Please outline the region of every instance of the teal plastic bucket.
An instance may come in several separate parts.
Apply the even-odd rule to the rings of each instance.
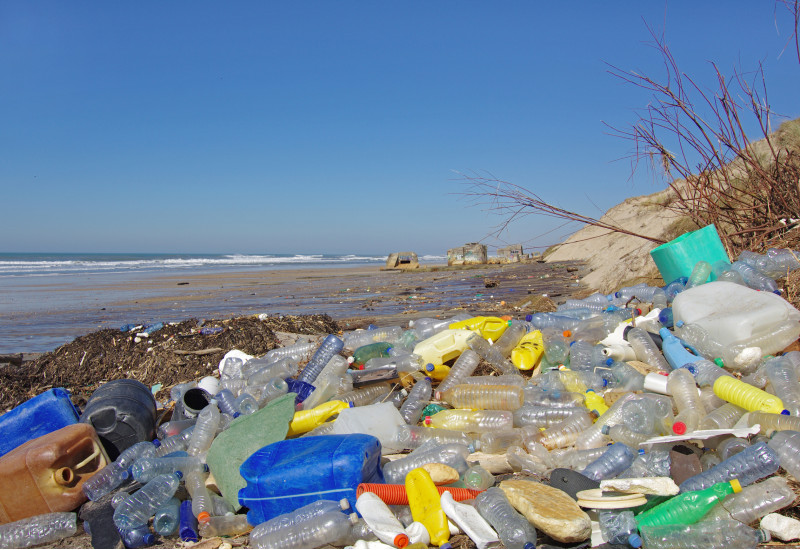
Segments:
[[[665,283],[668,284],[681,277],[689,277],[696,263],[703,260],[711,264],[721,260],[730,263],[729,258],[721,241],[715,226],[711,224],[695,231],[686,233],[673,240],[649,251]]]

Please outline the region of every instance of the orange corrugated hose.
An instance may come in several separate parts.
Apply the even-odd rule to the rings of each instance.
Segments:
[[[357,488],[356,497],[360,496],[363,492],[370,492],[374,493],[388,505],[407,505],[409,502],[405,486],[400,484],[360,483]],[[465,488],[437,486],[437,489],[440,495],[447,490],[451,493],[455,501],[460,501],[472,499],[483,491]]]

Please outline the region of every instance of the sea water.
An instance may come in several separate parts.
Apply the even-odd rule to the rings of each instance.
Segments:
[[[245,284],[237,285],[235,279],[218,284],[216,288],[181,281],[182,277],[205,275],[245,274],[269,270],[363,267],[382,267],[386,260],[386,255],[324,254],[82,254],[0,253],[0,353],[35,352],[49,351],[79,336],[104,328],[118,328],[127,323],[140,324],[180,321],[191,318],[224,318],[265,312],[293,314],[328,313],[328,309],[320,308],[320,301],[299,302],[290,300],[303,289],[312,287],[307,280],[280,287],[267,297],[243,291]],[[439,256],[424,256],[419,259],[422,264],[443,264],[446,258]]]

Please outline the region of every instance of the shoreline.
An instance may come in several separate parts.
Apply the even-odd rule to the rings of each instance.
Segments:
[[[579,262],[553,264],[534,262],[510,264],[486,264],[462,266],[424,265],[418,270],[387,270],[377,266],[324,267],[269,270],[241,270],[219,273],[176,273],[153,275],[137,280],[114,281],[108,277],[97,280],[33,282],[25,290],[44,306],[32,311],[11,312],[6,316],[13,327],[0,347],[0,355],[19,353],[45,353],[77,337],[105,328],[117,328],[127,323],[178,322],[194,318],[232,318],[265,313],[271,315],[298,315],[327,314],[334,320],[351,324],[379,318],[383,324],[409,320],[417,317],[443,315],[450,311],[468,311],[475,314],[501,311],[513,314],[516,306],[521,314],[526,301],[546,295],[554,298],[582,291],[579,281],[583,270]]]

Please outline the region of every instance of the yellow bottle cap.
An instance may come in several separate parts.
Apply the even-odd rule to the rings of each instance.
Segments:
[[[740,482],[736,479],[734,479],[729,482],[731,485],[733,489],[734,493],[738,493],[742,491],[742,488]]]

